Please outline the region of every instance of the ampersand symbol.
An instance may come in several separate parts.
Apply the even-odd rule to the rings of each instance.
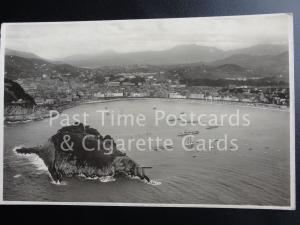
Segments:
[[[64,135],[63,137],[63,141],[60,146],[63,151],[73,151],[73,144],[74,144],[72,141],[71,145],[69,142],[71,139],[70,135]],[[67,148],[64,147],[67,146]]]

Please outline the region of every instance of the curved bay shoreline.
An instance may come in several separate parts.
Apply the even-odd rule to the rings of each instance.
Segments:
[[[234,105],[244,107],[259,109],[263,109],[270,110],[279,111],[290,112],[290,108],[286,106],[282,106],[273,104],[253,103],[242,102],[226,101],[221,101],[223,100],[217,101],[209,101],[201,99],[185,99],[165,98],[148,98],[142,97],[144,98],[124,98],[106,99],[86,102],[75,105],[74,107],[80,105],[89,104],[104,103],[118,101],[126,101],[143,100],[160,99],[166,101],[188,101],[199,104],[200,103],[205,104],[226,105]]]
[[[143,100],[160,99],[164,101],[172,101],[185,102],[187,101],[198,104],[204,104],[227,105],[232,105],[242,107],[258,109],[278,111],[286,112],[290,112],[290,107],[271,104],[255,103],[240,102],[226,101],[209,101],[201,99],[184,99],[162,98],[146,98],[120,98],[104,99],[92,101],[88,101],[78,102],[68,105],[59,106],[56,110],[60,113],[68,109],[73,108],[77,106],[88,104],[106,103],[118,101],[130,101]],[[9,116],[11,115],[5,116],[4,114],[4,124],[15,124],[31,122],[35,121],[39,121],[50,117],[49,111],[41,115],[35,115],[35,113],[24,115],[15,115]]]

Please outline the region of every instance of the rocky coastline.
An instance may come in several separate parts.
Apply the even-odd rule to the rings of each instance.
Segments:
[[[55,110],[59,112],[60,113],[67,109],[77,106],[79,104],[77,104],[71,103],[73,104],[63,105],[54,108],[50,108],[42,106],[26,107],[13,105],[9,105],[5,107],[4,114],[4,123],[7,124],[11,124],[24,123],[34,121],[39,121],[51,117],[50,112],[50,110]],[[52,114],[53,117],[56,114]]]
[[[81,123],[76,123],[76,124],[64,127],[59,130],[42,145],[30,147],[21,147],[15,150],[19,154],[35,154],[39,156],[47,167],[53,181],[56,182],[61,182],[64,177],[74,177],[99,178],[108,176],[112,177],[121,176],[135,176],[150,183],[150,179],[144,174],[144,169],[150,167],[143,167],[141,166],[123,152],[117,149],[116,144],[111,136],[107,135],[103,136],[95,129],[84,125]],[[67,146],[66,139],[65,139],[67,135],[71,148],[67,149],[63,146]]]
[[[20,106],[10,105],[5,107],[4,114],[4,123],[10,124],[11,123],[21,123],[33,121],[39,121],[50,117],[50,114],[48,109],[43,107],[38,107],[28,108]]]

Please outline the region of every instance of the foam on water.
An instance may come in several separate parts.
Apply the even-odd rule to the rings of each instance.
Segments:
[[[67,182],[63,181],[62,182],[58,181],[54,181],[52,178],[51,184],[62,186],[63,186],[67,185]]]
[[[104,176],[106,177],[101,177],[100,176],[99,181],[106,183],[107,182],[112,182],[116,180],[114,177],[110,176]]]
[[[25,154],[17,153],[17,149],[25,147],[24,145],[18,145],[20,146],[16,146],[13,148],[13,152],[20,158],[25,158],[29,160],[31,164],[35,166],[38,171],[43,172],[48,172],[49,175],[51,179],[51,183],[57,185],[67,185],[66,182],[64,182],[54,181],[48,171],[48,169],[44,163],[42,159],[41,159],[35,154]],[[92,177],[88,177],[83,174],[79,174],[78,176],[87,180],[97,180],[103,183],[112,182],[116,181],[116,178],[112,177],[114,176]],[[151,180],[149,182],[144,179],[143,182],[150,185],[156,186],[161,185],[161,181]],[[139,177],[135,176],[133,177],[129,177],[132,179],[140,179]],[[17,178],[21,176],[21,175],[18,174],[13,177],[16,178]]]
[[[162,184],[160,181],[152,180],[148,181],[150,182],[145,181],[145,183],[155,186],[158,186]]]
[[[78,175],[78,177],[88,180],[96,180],[104,183],[108,182],[112,182],[116,180],[113,176],[107,176],[97,177],[99,176],[91,177],[85,176],[85,175],[81,173],[81,174]]]
[[[18,145],[20,146],[16,146],[13,148],[13,152],[17,155],[18,158],[25,158],[29,160],[31,164],[35,166],[38,171],[47,171],[48,173],[48,169],[47,167],[44,163],[42,159],[40,158],[35,154],[25,154],[17,153],[17,149],[25,147],[24,145]]]
[[[144,179],[143,181],[142,179],[143,182],[150,185],[157,186],[162,184],[163,183],[157,180],[150,180],[148,183],[148,181]],[[136,176],[132,176],[132,177],[129,178],[131,179],[135,179],[140,180],[140,177]]]
[[[24,145],[18,145],[16,146],[11,150],[15,153],[15,154],[20,155],[20,154],[16,152],[16,150],[22,148],[26,146]]]
[[[7,138],[5,142],[5,164],[11,168],[5,168],[5,173],[12,176],[4,176],[5,198],[18,201],[26,198],[32,201],[41,199],[41,195],[46,199],[53,201],[60,201],[69,202],[75,199],[86,202],[90,200],[100,202],[126,202],[175,202],[181,204],[196,204],[200,203],[223,204],[238,204],[242,202],[252,205],[290,205],[289,170],[289,148],[288,141],[289,119],[288,114],[269,111],[263,113],[259,110],[242,109],[241,113],[248,113],[251,117],[251,129],[247,127],[234,128],[226,130],[227,126],[215,130],[216,134],[212,136],[203,127],[202,139],[219,138],[226,131],[230,136],[238,139],[242,149],[234,154],[223,152],[216,155],[208,152],[202,153],[194,160],[188,152],[174,151],[169,154],[142,153],[134,150],[129,154],[139,163],[156,166],[155,171],[161,171],[155,176],[151,178],[155,182],[138,181],[128,179],[113,183],[101,183],[97,180],[92,181],[72,182],[71,178],[67,186],[53,186],[48,179],[38,179],[39,175],[28,178],[37,180],[21,186],[16,181],[22,180],[25,175],[32,172],[33,165],[23,167],[22,163],[30,163],[27,159],[16,159],[16,155],[11,152],[12,147],[24,142],[27,146],[36,144],[35,137],[50,136],[49,121],[45,120],[43,122],[31,123],[26,126],[12,126],[5,129],[5,134]],[[178,115],[183,107],[186,112],[193,112],[197,114],[217,112],[231,114],[239,106],[230,106],[218,107],[214,105],[195,105],[191,104],[179,106],[179,102],[161,103],[160,98],[147,101],[138,101],[134,106],[127,102],[123,102],[113,105],[107,105],[113,110],[126,109],[125,114],[136,114],[135,108],[140,108],[147,117],[147,121],[155,121],[153,110],[148,110],[154,106],[161,110]],[[127,139],[129,135],[133,137],[146,130],[158,136],[177,139],[177,134],[182,131],[182,127],[176,126],[166,133],[167,127],[165,123],[160,123],[159,128],[148,122],[146,127],[130,126],[125,129],[117,129],[109,125],[103,130],[101,126],[94,127],[100,131],[111,134],[115,137]],[[94,106],[82,106],[66,111],[70,116],[74,113],[86,112],[91,114],[89,124],[97,124],[98,113],[94,113],[100,106]],[[115,187],[111,188],[105,187],[106,192],[98,194],[100,185],[111,185]],[[271,145],[268,154],[263,154],[265,145]],[[161,182],[161,186],[147,186],[156,184],[155,180]],[[49,184],[57,190],[49,192]],[[123,195],[126,190],[132,191],[130,195]],[[22,174],[21,178],[12,178],[17,174]],[[263,137],[258,144],[257,139],[263,134]],[[220,192],[224,193],[220,198],[216,198]],[[29,136],[25,134],[29,131],[34,133]],[[246,190],[247,194],[236,190]],[[97,185],[87,184],[83,182],[99,184]],[[278,127],[282,131],[278,133]]]
[[[30,119],[26,120],[20,121],[8,121],[5,123],[11,124],[15,124],[28,123],[34,121]]]

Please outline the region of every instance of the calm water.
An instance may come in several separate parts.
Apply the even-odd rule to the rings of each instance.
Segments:
[[[174,141],[174,151],[149,151],[151,150],[139,151],[134,147],[126,153],[141,165],[153,166],[147,172],[150,178],[161,183],[160,185],[151,185],[135,179],[120,178],[113,182],[102,183],[104,182],[74,178],[66,178],[64,185],[58,185],[52,184],[45,167],[37,157],[24,157],[17,155],[13,152],[14,147],[21,145],[30,146],[42,144],[62,126],[56,120],[51,128],[48,120],[23,124],[7,125],[4,129],[4,200],[19,201],[109,202],[156,203],[242,204],[253,205],[276,205],[280,206],[289,205],[289,112],[284,112],[250,108],[233,105],[227,105],[207,104],[189,100],[148,99],[144,100],[119,101],[78,106],[63,112],[69,115],[86,112],[90,114],[87,123],[99,130],[102,135],[109,134],[114,138],[128,139],[153,137],[170,138]],[[248,113],[251,124],[247,127],[233,127],[226,124],[220,128],[208,129],[199,125],[195,127],[189,124],[186,128],[178,125],[171,127],[162,121],[157,128],[154,122],[154,106],[159,110],[175,114],[194,112],[198,114],[210,114],[235,113],[238,108],[241,114]],[[197,130],[201,133],[196,135],[196,139],[219,139],[224,138],[224,134],[228,134],[228,139],[236,138],[239,149],[235,151],[219,151],[215,148],[210,151],[184,151],[181,146],[181,138],[176,135],[184,130]],[[106,108],[116,113],[135,114],[142,113],[146,115],[146,126],[113,126],[109,123],[101,124],[97,110],[104,110]],[[105,115],[106,121],[111,121],[113,114]]]

